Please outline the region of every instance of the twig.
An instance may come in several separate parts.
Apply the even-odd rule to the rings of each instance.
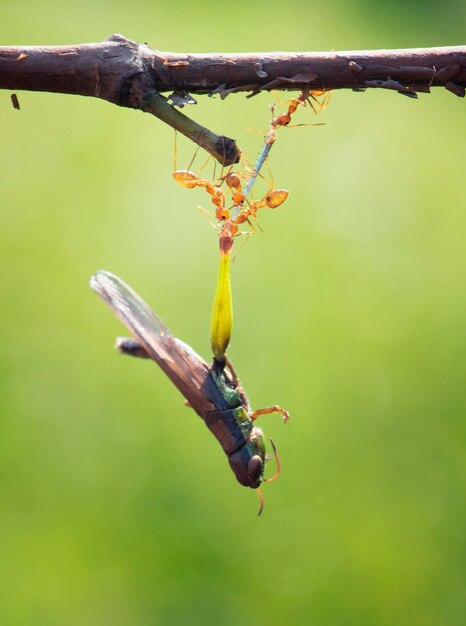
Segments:
[[[276,138],[277,130],[276,126],[274,124],[274,108],[272,105],[272,121],[270,125],[269,130],[264,140],[264,143],[261,150],[258,155],[251,174],[243,191],[245,198],[248,196],[254,184],[261,169],[264,165],[267,159],[271,149],[274,144]]]
[[[203,148],[215,158],[223,165],[230,165],[239,161],[241,153],[234,140],[225,136],[221,136],[204,127],[182,113],[169,104],[166,99],[155,90],[146,94],[141,101],[141,110],[151,113],[184,135]]]

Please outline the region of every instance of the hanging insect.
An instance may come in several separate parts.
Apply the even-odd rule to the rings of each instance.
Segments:
[[[102,298],[131,333],[134,339],[119,338],[116,346],[122,353],[154,360],[179,390],[189,404],[204,421],[219,442],[228,458],[230,466],[240,484],[257,490],[260,500],[259,516],[263,511],[264,502],[260,488],[261,482],[270,482],[279,476],[280,464],[274,443],[270,439],[277,465],[276,473],[270,478],[263,478],[267,459],[265,440],[261,429],[255,425],[255,420],[261,415],[279,412],[286,423],[290,415],[277,405],[253,411],[233,367],[225,354],[232,323],[227,321],[222,341],[212,338],[212,345],[216,353],[213,363],[210,367],[192,348],[175,337],[151,308],[127,285],[118,277],[106,271],[98,271],[91,279],[91,288]],[[226,281],[224,272],[222,280]]]

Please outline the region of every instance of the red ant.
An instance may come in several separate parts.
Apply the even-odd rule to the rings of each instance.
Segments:
[[[216,208],[215,213],[215,217],[221,222],[231,222],[227,229],[232,236],[236,235],[238,231],[237,224],[248,222],[250,217],[256,218],[257,210],[264,207],[276,208],[282,204],[287,199],[289,192],[284,189],[275,189],[273,186],[265,195],[262,200],[250,202],[247,201],[242,190],[241,176],[237,173],[231,171],[224,177],[220,180],[224,181],[231,192],[231,197],[233,201],[233,208],[237,206],[236,217],[233,212],[226,208],[225,201],[225,195],[222,189],[218,186],[204,178],[200,177],[190,170],[174,170],[173,175],[176,182],[187,188],[191,188],[200,187],[205,189],[211,197],[212,202]],[[246,200],[247,207],[243,207]]]

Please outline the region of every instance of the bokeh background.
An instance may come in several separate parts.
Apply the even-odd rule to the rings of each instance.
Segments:
[[[256,409],[276,402],[289,409],[293,419],[285,428],[277,417],[265,417],[261,426],[276,440],[284,469],[279,481],[264,488],[267,508],[259,519],[257,494],[238,486],[216,441],[154,364],[117,356],[111,345],[122,327],[88,287],[89,276],[100,267],[116,272],[138,290],[177,335],[209,358],[208,326],[218,259],[216,235],[194,207],[208,202],[202,190],[184,190],[172,181],[173,132],[152,117],[88,98],[20,92],[21,112],[12,109],[9,92],[0,92],[0,321],[0,623],[7,625],[284,625],[457,625],[464,619],[465,355],[466,273],[465,252],[465,102],[442,89],[414,101],[391,92],[336,93],[319,121],[303,109],[298,122],[325,121],[325,126],[282,130],[269,162],[277,184],[292,191],[283,208],[263,213],[261,232],[245,244],[233,267],[235,326],[230,354]],[[276,2],[146,1],[15,3],[0,1],[0,40],[4,45],[97,42],[116,31],[165,51],[320,50],[431,46],[465,44],[466,8],[463,2]],[[219,132],[233,136],[253,159],[262,140],[245,129],[266,129],[273,94],[247,100],[236,94],[223,101],[203,97],[187,113]],[[195,150],[185,139],[178,140],[178,166],[187,167]]]

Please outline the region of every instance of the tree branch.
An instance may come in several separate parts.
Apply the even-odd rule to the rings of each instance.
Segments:
[[[184,54],[160,52],[116,34],[99,43],[64,46],[35,47],[29,46],[0,47],[0,89],[44,91],[97,97],[118,105],[150,112],[179,130],[205,148],[219,160],[227,164],[237,162],[240,153],[234,140],[212,133],[175,109],[160,93],[174,92],[168,100],[181,107],[193,101],[189,94],[219,94],[223,98],[233,92],[248,91],[252,96],[264,90],[311,90],[386,88],[414,98],[418,92],[429,93],[432,87],[444,87],[456,95],[464,97],[466,85],[466,46],[417,49],[302,53]]]

